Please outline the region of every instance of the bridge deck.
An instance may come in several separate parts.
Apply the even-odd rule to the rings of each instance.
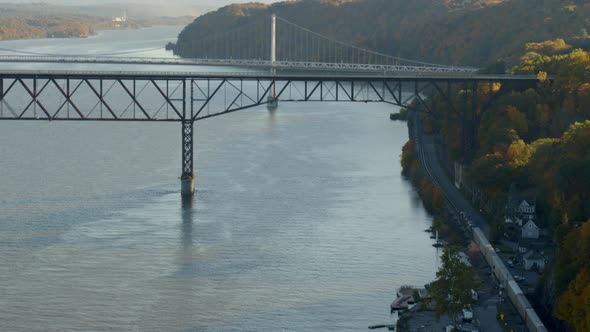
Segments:
[[[488,81],[503,82],[512,81],[536,81],[537,77],[533,75],[496,75],[478,74],[470,72],[444,73],[410,73],[406,72],[394,73],[358,73],[324,72],[311,71],[307,72],[279,72],[275,74],[259,71],[223,72],[162,71],[98,71],[54,70],[0,70],[0,76],[7,78],[17,78],[27,79],[36,78],[40,79],[49,78],[113,79],[208,79],[281,80],[302,81],[311,80],[371,81],[384,80],[397,81],[401,80],[416,81]]]
[[[180,66],[218,66],[264,68],[291,69],[333,71],[391,72],[427,72],[434,73],[457,72],[476,72],[477,68],[467,67],[428,64],[414,64],[410,65],[396,64],[329,62],[291,61],[273,61],[261,59],[220,59],[178,58],[153,58],[131,57],[107,57],[101,56],[97,57],[85,56],[24,56],[0,55],[0,62],[11,63],[46,63],[69,64],[114,64],[137,65],[154,65],[165,66],[169,65]]]

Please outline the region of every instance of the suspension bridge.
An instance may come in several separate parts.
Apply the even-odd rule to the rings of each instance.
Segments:
[[[51,54],[2,48],[0,50],[8,54],[0,55],[0,62],[23,63],[72,63],[105,64],[157,65],[248,67],[266,69],[271,68],[279,70],[308,70],[389,73],[443,73],[447,74],[458,73],[463,75],[475,72],[475,68],[469,67],[449,66],[401,58],[362,48],[351,44],[338,41],[273,15],[271,19],[271,34],[267,33],[268,23],[266,19],[258,19],[245,25],[226,31],[204,36],[179,47],[178,52],[191,55],[191,57],[175,58],[132,57],[128,55],[155,49],[106,53],[94,55],[82,54]]]
[[[181,54],[191,53],[192,58],[158,58],[130,57],[131,52],[94,55],[69,54],[46,54],[17,50],[0,49],[11,55],[0,55],[0,62],[15,63],[88,63],[87,70],[0,70],[0,120],[91,121],[139,121],[182,122],[182,163],[181,192],[191,196],[194,192],[193,142],[194,122],[263,105],[274,111],[278,102],[380,102],[407,108],[420,104],[427,110],[430,106],[422,99],[426,91],[439,94],[457,111],[451,96],[452,85],[456,85],[476,92],[480,83],[499,83],[518,82],[535,86],[536,76],[479,75],[474,68],[441,65],[395,57],[366,49],[332,39],[273,15],[271,19],[260,20],[215,34],[202,36],[176,50]],[[476,111],[467,112],[467,103],[475,109],[477,95],[465,95],[463,117],[466,122],[478,121]],[[128,64],[126,71],[108,71],[92,69],[92,64]],[[134,65],[159,65],[157,71],[134,70]],[[225,71],[208,72],[205,66],[225,67]],[[162,71],[164,65],[182,66],[188,70],[171,69]],[[468,144],[471,134],[463,130],[463,143]]]

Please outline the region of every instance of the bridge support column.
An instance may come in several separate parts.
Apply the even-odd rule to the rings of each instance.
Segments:
[[[276,30],[277,18],[275,14],[272,14],[271,19],[271,30],[270,57],[271,67],[270,72],[272,76],[276,75]],[[278,102],[276,98],[276,82],[273,81],[272,84],[271,94],[267,99],[267,108],[270,112],[274,112],[278,107]]]
[[[3,84],[4,79],[2,78],[0,78],[0,117],[4,117],[4,82]]]
[[[470,111],[469,104],[469,94],[468,94],[470,86],[466,80],[462,85],[464,93],[463,104],[463,109],[461,115],[461,149],[462,157],[461,157],[463,165],[467,165],[469,162],[469,136],[470,127],[469,118]]]
[[[462,113],[462,158],[465,166],[471,162],[478,143],[479,118],[478,117],[478,84],[475,82],[463,82],[463,88],[465,92],[464,101],[464,107]]]
[[[276,15],[272,13],[271,20],[271,42],[270,46],[271,50],[270,51],[270,55],[271,67],[272,67],[271,71],[273,74],[275,70],[276,56]]]
[[[181,187],[181,194],[184,196],[190,196],[194,194],[195,188],[194,178],[193,163],[193,138],[194,122],[191,120],[186,120],[182,122],[182,164]]]

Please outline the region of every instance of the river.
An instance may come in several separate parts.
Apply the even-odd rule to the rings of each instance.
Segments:
[[[408,137],[406,124],[388,121],[391,106],[376,104],[332,103],[283,103],[274,115],[262,108],[244,111],[196,123],[195,131],[196,196],[191,201],[180,200],[180,125],[176,123],[58,122],[0,121],[0,331],[366,331],[368,325],[393,321],[388,309],[398,287],[405,284],[421,285],[434,279],[438,254],[424,229],[432,224],[410,184],[400,176],[400,151]],[[106,54],[144,49],[143,56],[170,57],[163,49],[153,50],[175,38],[181,27],[157,27],[143,30],[103,31],[98,36],[82,40],[58,39],[0,42],[0,48],[52,54]],[[0,68],[48,68],[49,64],[4,65]],[[120,65],[101,65],[94,69],[122,70]],[[83,69],[84,65],[67,66]]]

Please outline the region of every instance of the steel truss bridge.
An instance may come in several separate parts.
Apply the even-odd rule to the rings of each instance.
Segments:
[[[438,93],[452,104],[451,91],[453,86],[472,87],[480,83],[504,83],[517,81],[533,85],[537,82],[536,77],[524,76],[495,76],[473,75],[462,77],[451,75],[380,75],[304,73],[300,74],[238,73],[195,73],[105,72],[12,72],[0,72],[0,120],[91,121],[131,121],[182,122],[182,147],[183,151],[182,172],[183,178],[193,178],[193,124],[198,121],[276,102],[380,102],[407,108],[416,107],[416,101],[426,109],[430,107],[423,99],[424,92],[429,91]]]
[[[237,66],[257,67],[259,71],[220,72],[208,73],[198,72],[118,71],[0,70],[0,120],[87,121],[181,122],[182,131],[182,194],[194,193],[193,141],[194,123],[206,119],[265,105],[271,108],[279,102],[380,102],[402,107],[433,111],[423,98],[426,92],[440,95],[457,114],[462,114],[464,129],[478,120],[476,111],[467,112],[468,104],[475,109],[478,86],[482,83],[498,83],[505,86],[515,82],[536,87],[537,79],[533,76],[479,75],[469,68],[442,66],[416,62],[404,65],[398,58],[383,56],[383,63],[361,63],[296,61],[292,59],[276,61],[276,18],[273,18],[270,31],[271,41],[270,60],[262,60],[134,59],[121,58],[121,64],[153,64]],[[115,63],[119,58],[99,58],[57,57],[38,55],[3,57],[0,61],[21,62],[54,62]],[[462,105],[458,105],[451,92],[458,88],[472,91],[476,94],[464,94]],[[463,146],[467,146],[477,132],[463,130]],[[354,59],[362,59],[364,50],[353,48],[350,56]],[[366,53],[364,59],[372,59]],[[271,68],[264,71],[259,68]]]

